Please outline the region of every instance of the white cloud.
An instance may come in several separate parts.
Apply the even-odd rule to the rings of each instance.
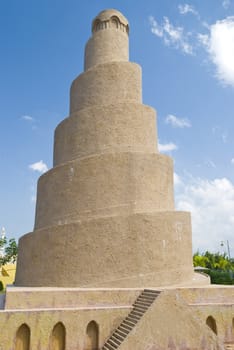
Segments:
[[[157,36],[159,37],[163,37],[163,29],[157,22],[152,15],[151,17],[150,15],[149,20],[151,27],[151,32]]]
[[[220,79],[228,84],[234,85],[234,63],[233,65],[234,59],[234,17],[229,17],[222,21],[218,21],[213,25],[211,26],[210,33],[210,48],[209,50],[212,60],[216,66],[217,70],[217,74]]]
[[[228,141],[228,134],[227,130],[221,129],[223,128],[217,125],[213,127],[212,128],[212,134],[222,140],[223,143],[227,143]]]
[[[34,118],[28,115],[24,115],[20,118],[22,119],[26,121],[32,122],[33,120],[34,122]]]
[[[222,82],[227,85],[234,86],[234,29],[234,16],[228,17],[226,19],[218,21],[214,24],[209,27],[209,34],[198,34],[198,39],[204,47],[208,53],[211,61],[212,61],[216,68],[216,77]]]
[[[174,180],[174,185],[176,186],[180,186],[182,183],[182,181],[180,177],[177,173],[174,172],[173,176]]]
[[[234,248],[234,241],[233,237],[234,225],[234,184],[226,178],[210,180],[190,177],[182,180],[180,177],[179,181],[175,181],[176,197],[175,195],[177,209],[181,210],[190,211],[192,215],[193,239],[193,248],[195,252],[198,248],[201,253],[206,250],[215,251],[221,250],[220,242],[229,240],[230,246]]]
[[[191,127],[191,124],[189,120],[187,119],[185,119],[179,118],[173,115],[169,114],[165,119],[165,121],[166,123],[171,125],[176,128],[186,128]]]
[[[215,163],[211,160],[209,160],[205,162],[206,165],[211,168],[216,168],[216,167]]]
[[[166,144],[160,144],[159,142],[158,146],[159,152],[168,152],[173,151],[178,149],[177,145],[171,142]]]
[[[198,13],[194,8],[194,7],[188,4],[178,6],[180,13],[183,14],[191,13],[195,15],[200,23],[206,31],[205,33],[199,33],[188,31],[186,32],[183,26],[174,26],[170,21],[168,17],[164,17],[162,22],[160,24],[152,15],[149,20],[151,31],[154,35],[162,39],[165,45],[179,50],[188,55],[194,55],[198,52],[199,44],[203,47],[208,55],[209,61],[215,66],[215,77],[225,85],[229,85],[234,86],[234,16],[229,16],[222,20],[218,20],[214,23],[210,25],[203,21],[201,21]],[[230,1],[225,0],[222,4],[226,8],[230,5]]]
[[[36,195],[32,195],[31,197],[31,201],[32,203],[36,203]]]
[[[197,16],[198,14],[198,13],[194,8],[192,5],[186,4],[179,4],[178,7],[180,14],[184,15],[190,13],[191,13]]]
[[[34,171],[36,171],[40,173],[43,173],[47,171],[48,169],[47,165],[41,160],[38,162],[36,162],[30,165],[29,166],[30,169]]]
[[[215,125],[217,126],[213,126],[211,130],[212,130],[212,134],[215,135],[216,135],[217,131],[219,130],[219,126]]]
[[[227,143],[228,140],[228,136],[227,132],[223,132],[225,133],[221,133],[223,134],[221,135],[223,143]]]
[[[209,49],[210,39],[209,35],[208,34],[204,34],[198,33],[197,36],[198,42],[207,50]]]
[[[234,164],[234,158],[231,159],[231,164]]]
[[[162,38],[164,42],[165,45],[174,47],[175,48],[180,50],[186,54],[193,54],[193,48],[191,44],[189,43],[188,38],[189,35],[184,32],[184,28],[183,27],[175,26],[169,21],[168,17],[164,17],[163,21],[161,25],[157,22],[153,16],[149,16],[149,20],[151,28],[151,32],[158,37]]]
[[[223,0],[222,5],[224,9],[228,9],[231,3],[230,0]]]

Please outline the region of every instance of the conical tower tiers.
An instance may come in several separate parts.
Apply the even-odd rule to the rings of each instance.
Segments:
[[[157,149],[157,134],[155,126],[156,112],[150,107],[142,104],[141,69],[139,65],[128,61],[128,44],[129,28],[127,19],[116,10],[107,10],[100,13],[94,20],[92,26],[92,36],[86,46],[84,72],[73,81],[70,92],[70,115],[58,125],[55,131],[54,150],[54,167],[42,176],[38,182],[35,227],[33,232],[25,235],[20,239],[16,281],[16,286],[89,287],[105,287],[136,288],[191,284],[193,277],[190,213],[175,211],[173,193],[173,163],[170,157],[160,154]]]

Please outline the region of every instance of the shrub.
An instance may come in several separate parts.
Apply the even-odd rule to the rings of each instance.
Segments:
[[[0,291],[3,291],[4,287],[3,283],[4,282],[0,281]]]
[[[213,270],[209,270],[211,271],[207,273],[210,275],[212,285],[213,284],[221,284],[230,285],[234,284],[233,273],[231,272],[225,271]]]

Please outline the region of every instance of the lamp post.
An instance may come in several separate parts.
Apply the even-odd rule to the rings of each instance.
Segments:
[[[230,250],[229,241],[228,240],[226,242],[227,246],[227,250],[229,261],[231,259]],[[220,244],[223,248],[224,244],[224,241],[221,241],[221,244]]]

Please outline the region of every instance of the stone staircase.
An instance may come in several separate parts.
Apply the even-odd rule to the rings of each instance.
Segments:
[[[101,349],[104,350],[114,350],[118,348],[133,329],[141,318],[149,308],[161,292],[155,290],[145,289],[138,297],[134,303],[133,308],[126,318],[124,319],[118,327],[108,339],[105,343]]]

